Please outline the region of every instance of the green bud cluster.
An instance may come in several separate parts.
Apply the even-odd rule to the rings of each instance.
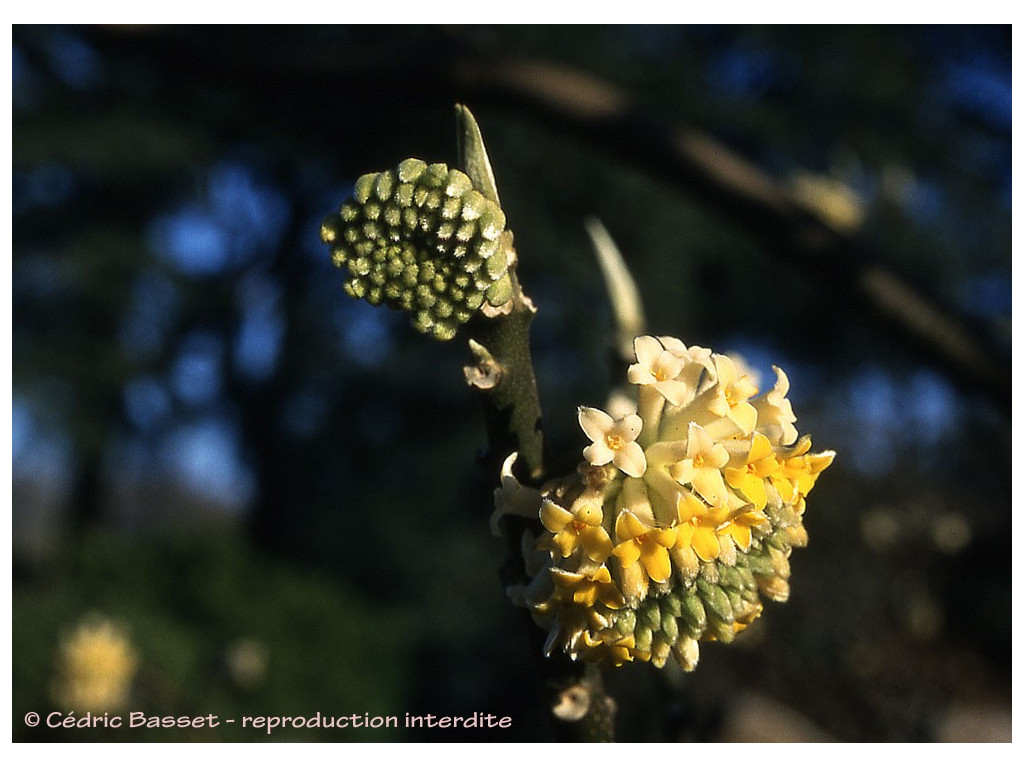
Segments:
[[[753,542],[748,552],[737,552],[734,565],[719,561],[702,564],[696,578],[684,579],[675,576],[664,585],[657,585],[636,608],[611,609],[601,606],[599,611],[607,624],[610,637],[633,637],[633,652],[637,658],[648,659],[656,666],[663,666],[670,655],[674,655],[684,669],[692,669],[696,662],[699,640],[729,642],[761,613],[761,596],[780,601],[788,597],[789,557],[794,546],[791,539],[796,527],[783,524],[778,530],[758,541]],[[799,543],[802,531],[795,536]]]
[[[442,163],[429,164],[417,159],[406,159],[393,170],[363,175],[357,180],[353,196],[342,203],[337,213],[327,216],[321,227],[321,239],[330,246],[334,264],[350,273],[343,286],[349,295],[411,313],[413,328],[445,341],[453,338],[459,326],[469,320],[484,303],[499,307],[512,297],[512,284],[508,269],[512,238],[502,209],[474,188],[467,175]]]

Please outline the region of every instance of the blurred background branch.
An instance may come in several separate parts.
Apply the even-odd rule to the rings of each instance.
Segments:
[[[601,150],[620,155],[651,173],[691,191],[724,216],[776,248],[773,252],[796,268],[814,274],[835,293],[853,292],[854,312],[869,311],[912,348],[943,367],[966,386],[984,391],[1008,414],[1010,407],[1011,378],[1008,356],[997,354],[997,342],[956,312],[898,275],[855,237],[839,231],[789,193],[770,176],[704,132],[689,126],[669,123],[653,112],[644,113],[626,92],[592,76],[549,62],[535,60],[491,61],[483,60],[456,66],[457,79],[494,98],[517,98],[554,126],[591,139]]]

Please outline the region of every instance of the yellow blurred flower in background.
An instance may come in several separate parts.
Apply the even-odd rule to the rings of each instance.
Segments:
[[[102,615],[90,613],[60,642],[57,657],[57,672],[53,686],[53,698],[66,709],[80,712],[116,711],[128,702],[132,685],[138,666],[138,658],[125,630]]]

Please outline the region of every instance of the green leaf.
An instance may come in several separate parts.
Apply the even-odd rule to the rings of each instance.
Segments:
[[[500,207],[500,203],[494,176],[479,127],[473,115],[465,105],[457,104],[456,109],[458,153],[460,167],[470,178],[475,188]]]

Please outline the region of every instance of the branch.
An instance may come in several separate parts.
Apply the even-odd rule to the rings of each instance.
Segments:
[[[467,383],[480,393],[488,431],[488,453],[483,462],[491,478],[497,477],[497,466],[512,452],[518,452],[531,479],[539,483],[544,477],[544,449],[540,407],[529,342],[529,327],[536,310],[517,280],[515,252],[509,243],[512,296],[507,305],[496,309],[485,308],[471,320],[468,327],[473,364],[465,369]],[[577,741],[613,741],[615,701],[605,694],[600,670],[594,666],[570,661],[566,658],[548,659],[543,654],[544,636],[528,618],[531,642],[546,687],[559,692],[551,709],[556,732]],[[479,127],[470,111],[462,105],[456,105],[459,163],[479,191],[498,205],[497,186]],[[520,546],[524,525],[506,525],[504,530],[509,557],[504,573],[506,584],[525,582]]]

